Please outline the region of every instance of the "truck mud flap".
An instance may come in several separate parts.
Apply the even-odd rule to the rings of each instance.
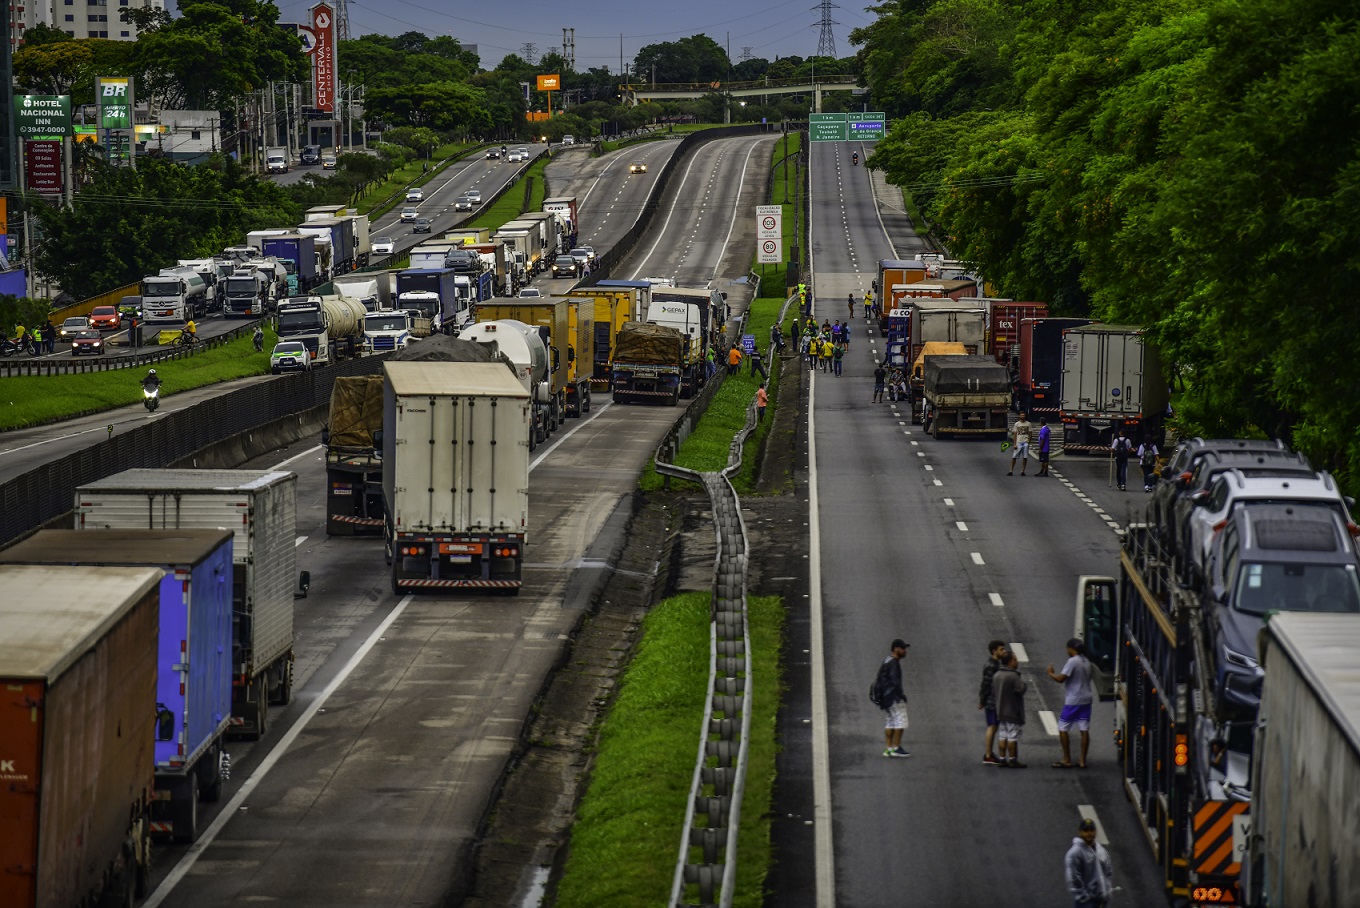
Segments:
[[[396,585],[403,589],[493,589],[518,591],[522,586],[522,580],[446,579],[439,579],[404,578],[395,580]]]

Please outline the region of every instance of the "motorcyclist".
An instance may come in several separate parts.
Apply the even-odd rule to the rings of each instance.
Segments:
[[[145,392],[153,392],[159,389],[161,385],[161,381],[156,371],[153,367],[144,378],[141,383]]]
[[[264,343],[264,333],[261,326],[257,324],[253,334],[253,341],[256,352],[262,352]]]
[[[857,152],[852,154],[852,163],[857,166],[859,162],[859,156]]]

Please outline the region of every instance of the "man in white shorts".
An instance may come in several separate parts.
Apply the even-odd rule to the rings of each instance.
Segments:
[[[998,723],[997,748],[1001,762],[999,768],[1023,769],[1028,767],[1018,759],[1018,742],[1025,724],[1024,695],[1027,687],[1018,670],[1018,660],[1014,652],[1006,654],[993,679]]]
[[[1012,429],[1011,435],[1013,444],[1011,455],[1012,459],[1011,467],[1007,474],[1008,476],[1013,475],[1016,458],[1020,459],[1021,467],[1021,476],[1025,475],[1030,439],[1031,425],[1022,411]]]
[[[880,703],[885,712],[885,748],[883,752],[884,757],[904,758],[910,755],[901,745],[903,734],[908,724],[907,711],[907,699],[902,685],[901,661],[909,645],[900,639],[894,639],[891,644],[891,654],[884,662],[880,670]]]
[[[1086,769],[1089,744],[1089,726],[1093,702],[1095,698],[1092,674],[1084,643],[1078,638],[1070,638],[1066,644],[1068,659],[1060,673],[1055,673],[1052,663],[1047,668],[1048,675],[1056,682],[1063,684],[1065,689],[1065,704],[1059,718],[1058,727],[1063,759],[1052,764],[1053,768],[1067,769],[1075,767]],[[1069,732],[1074,728],[1080,732],[1080,762],[1076,764],[1071,761]]]

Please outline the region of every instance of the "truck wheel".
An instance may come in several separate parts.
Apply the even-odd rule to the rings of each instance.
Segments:
[[[400,565],[394,561],[392,568],[391,582],[392,590],[395,595],[401,595],[402,591],[399,586],[400,572]]]
[[[185,797],[181,799],[175,820],[173,824],[172,840],[178,843],[191,843],[195,841],[197,832],[199,790],[197,776],[191,773],[185,781],[186,788]]]
[[[591,411],[592,403],[591,396],[591,391],[587,385],[587,389],[583,397],[583,412],[587,413]]]
[[[292,677],[292,660],[284,659],[278,672],[280,676],[271,693],[270,700],[271,705],[279,705],[286,706],[291,699]]]
[[[530,453],[532,453],[536,450],[537,444],[537,433],[534,427],[531,425],[528,432],[529,448]]]
[[[269,694],[266,677],[267,673],[263,673],[254,680],[255,697],[254,710],[254,720],[253,724],[255,729],[251,736],[254,741],[263,738],[267,729]]]
[[[199,798],[206,803],[215,803],[220,800],[223,786],[223,780],[221,770],[221,744],[215,746],[199,765],[207,768],[208,779],[206,784],[201,784],[199,790]]]
[[[673,407],[678,406],[681,396],[681,392],[679,388],[676,388],[672,394],[668,405]]]

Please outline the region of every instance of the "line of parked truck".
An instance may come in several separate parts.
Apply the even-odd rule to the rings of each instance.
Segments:
[[[1353,668],[1360,639],[1360,556],[1352,500],[1342,495],[1333,479],[1275,441],[1195,438],[1181,444],[1150,501],[1146,521],[1127,528],[1117,577],[1081,577],[1078,584],[1076,628],[1085,641],[1101,695],[1115,700],[1115,742],[1124,784],[1163,874],[1167,897],[1176,905],[1360,905],[1360,883],[1354,805],[1360,793],[1360,674]]]
[[[198,804],[218,800],[231,766],[225,744],[229,737],[259,738],[267,731],[270,707],[289,703],[293,681],[293,598],[310,583],[304,571],[295,585],[296,475],[284,472],[133,469],[81,487],[74,492],[75,529],[44,529],[0,554],[0,582],[9,590],[39,591],[41,595],[11,595],[0,604],[0,898],[5,906],[129,905],[146,887],[153,836],[193,843],[199,832]]]
[[[1091,319],[1049,317],[1047,304],[980,296],[980,280],[967,274],[962,265],[935,257],[908,260],[881,259],[877,272],[879,324],[886,340],[885,367],[906,376],[916,420],[925,422],[935,435],[1006,434],[1009,409],[1019,409],[1034,418],[1044,416],[1064,426],[1064,451],[1105,452],[1121,428],[1132,440],[1161,435],[1170,395],[1157,350],[1138,326],[1096,324]],[[941,357],[974,357],[949,361]]]

